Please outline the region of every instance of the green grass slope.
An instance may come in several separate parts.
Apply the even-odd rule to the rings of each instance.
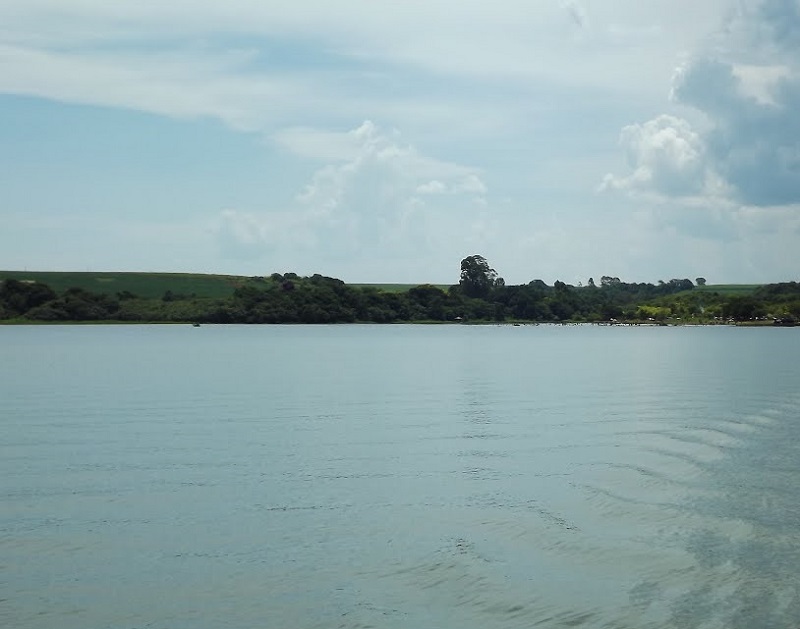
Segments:
[[[389,283],[363,284],[356,283],[350,285],[359,288],[373,288],[385,292],[396,293],[409,291],[408,290],[424,284],[399,284]],[[449,285],[433,284],[435,287],[445,291],[449,289]]]
[[[761,285],[757,284],[716,284],[714,285],[698,286],[693,290],[703,292],[715,292],[725,296],[750,295]]]
[[[74,287],[97,293],[115,294],[119,292],[126,291],[143,298],[161,298],[167,290],[177,295],[195,295],[199,297],[224,298],[232,295],[236,287],[248,278],[235,276],[169,273],[109,272],[44,272],[22,271],[0,271],[0,280],[9,279],[40,282],[48,285],[58,293]]]

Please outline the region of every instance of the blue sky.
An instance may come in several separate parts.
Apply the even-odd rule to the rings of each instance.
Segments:
[[[800,0],[572,0],[475,2],[436,0],[395,3],[367,1],[175,0],[6,0],[0,4],[0,268],[39,270],[136,270],[260,275],[274,272],[321,273],[353,282],[456,282],[461,258],[481,253],[510,284],[538,279],[575,283],[606,274],[634,281],[704,276],[712,283],[798,280],[800,272]]]

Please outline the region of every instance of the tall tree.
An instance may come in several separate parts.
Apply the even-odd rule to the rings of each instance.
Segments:
[[[487,296],[495,285],[498,279],[497,271],[490,267],[486,259],[479,255],[473,255],[467,257],[461,261],[461,271],[459,284],[463,293],[469,297],[483,298]]]

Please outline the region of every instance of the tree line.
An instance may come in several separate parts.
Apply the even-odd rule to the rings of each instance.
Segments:
[[[144,298],[127,291],[110,294],[71,288],[59,293],[45,284],[7,279],[0,284],[0,320],[55,322],[84,321],[230,323],[245,323],[462,322],[691,322],[702,323],[777,319],[788,322],[800,318],[800,284],[793,282],[764,285],[747,295],[730,295],[704,287],[705,280],[673,279],[651,283],[629,283],[612,276],[602,276],[598,284],[591,277],[585,285],[574,286],[557,280],[552,286],[538,279],[519,285],[507,285],[483,257],[475,254],[462,260],[459,282],[445,289],[427,283],[399,292],[346,284],[338,279],[317,274],[305,277],[290,273],[244,279],[228,298],[209,298],[166,291],[160,299]]]

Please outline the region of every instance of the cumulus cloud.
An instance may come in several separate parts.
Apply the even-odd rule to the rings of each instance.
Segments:
[[[425,195],[434,194],[443,194],[448,192],[448,187],[442,182],[438,180],[432,180],[417,187],[417,193]]]
[[[417,187],[417,192],[424,195],[439,194],[469,194],[481,197],[489,191],[483,181],[476,174],[467,174],[466,176],[454,178],[449,185],[437,179],[432,180]]]
[[[488,189],[482,180],[476,175],[476,174],[472,173],[457,179],[452,190],[456,193],[462,193],[478,195],[483,195],[487,193]]]
[[[694,55],[676,72],[671,95],[675,103],[700,111],[710,123],[707,128],[695,129],[685,120],[663,115],[645,123],[626,126],[620,137],[632,172],[624,176],[606,175],[602,188],[649,193],[671,198],[700,194],[710,196],[723,190],[731,202],[758,207],[800,203],[800,118],[796,113],[800,108],[800,4],[793,0],[762,0],[743,4],[740,10],[707,48]]]
[[[374,129],[374,125],[368,121],[356,129],[345,133],[308,127],[293,127],[282,129],[273,135],[273,139],[280,145],[297,155],[322,161],[346,161],[356,159],[360,151],[364,135],[369,133]]]
[[[227,210],[220,216],[218,233],[223,250],[234,256],[248,257],[263,256],[277,251],[284,253],[310,248],[326,251],[331,256],[352,255],[371,250],[380,252],[382,256],[406,254],[416,247],[425,247],[429,238],[428,215],[468,204],[482,204],[488,189],[476,169],[426,156],[413,147],[402,143],[398,132],[385,132],[372,122],[367,121],[355,129],[342,133],[292,130],[280,136],[285,147],[306,156],[327,157],[333,160],[317,170],[296,197],[292,207],[279,212],[251,212]]]
[[[800,202],[800,121],[796,113],[800,107],[800,67],[784,72],[765,66],[764,73],[775,78],[771,82],[767,79],[761,83],[767,95],[761,98],[750,96],[742,86],[742,79],[736,75],[734,65],[717,60],[700,59],[690,65],[679,75],[674,92],[679,102],[696,107],[708,115],[714,123],[704,137],[709,159],[718,172],[731,186],[737,200],[745,204],[766,206]]]
[[[689,196],[702,194],[707,190],[711,176],[708,170],[704,144],[700,137],[684,119],[663,115],[646,123],[626,126],[621,132],[620,143],[625,151],[632,173],[624,178],[607,175],[602,185],[603,189],[615,189],[633,192],[651,192],[671,196]]]

